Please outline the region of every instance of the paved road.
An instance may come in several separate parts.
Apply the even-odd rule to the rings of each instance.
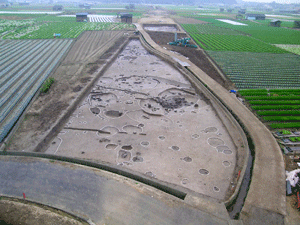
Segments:
[[[199,210],[184,203],[182,200],[170,197],[165,198],[166,194],[158,194],[159,191],[151,192],[152,188],[143,185],[125,178],[125,179],[110,173],[82,166],[67,163],[44,159],[24,157],[0,156],[0,194],[2,195],[22,198],[24,192],[27,199],[61,209],[87,219],[91,219],[96,224],[163,224],[232,224],[229,219],[222,219]]]
[[[257,224],[269,224],[274,222],[276,224],[283,224],[283,219],[286,214],[285,178],[285,173],[283,157],[279,146],[270,131],[260,122],[258,118],[239,101],[235,96],[231,94],[224,88],[186,58],[162,48],[151,39],[149,35],[145,32],[140,24],[135,24],[140,32],[151,46],[157,50],[173,58],[189,64],[189,69],[213,91],[232,111],[237,116],[247,129],[252,139],[255,146],[255,159],[254,163],[251,183],[245,203],[241,215],[245,222],[245,223],[252,224],[257,222]],[[259,215],[255,212],[261,212]]]

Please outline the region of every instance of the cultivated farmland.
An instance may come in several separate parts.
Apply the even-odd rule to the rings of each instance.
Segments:
[[[201,18],[200,20],[211,23],[211,25],[222,28],[226,28],[232,30],[237,31],[245,35],[249,35],[253,38],[260,40],[267,43],[274,44],[288,44],[299,45],[300,43],[300,31],[298,30],[288,29],[277,27],[269,27],[269,26],[256,23],[249,21],[243,21],[243,23],[245,23],[249,26],[241,26],[229,24],[215,19],[207,18]]]
[[[72,40],[20,40],[16,41],[0,41],[0,72],[0,100],[0,142],[6,136],[19,117],[41,85],[54,68],[66,51],[72,42]]]
[[[106,22],[111,23],[115,22],[113,17],[111,16],[112,17],[97,15],[88,15],[89,21],[92,22]]]
[[[272,128],[276,129],[289,128],[300,128],[300,89],[277,89],[265,90],[267,89],[259,90],[250,90],[242,90],[238,92],[245,98],[245,100],[249,103],[251,108],[256,111],[257,115]]]
[[[221,68],[226,75],[231,79],[238,89],[248,89],[271,88],[300,88],[300,82],[299,75],[300,73],[300,68],[299,66],[300,56],[292,54],[279,54],[261,53],[239,52],[229,52],[211,51],[207,51],[209,54]]]
[[[92,23],[77,23],[74,15],[68,16],[42,15],[37,15],[37,17],[32,19],[18,20],[0,20],[0,38],[3,39],[52,39],[54,34],[58,34],[62,35],[58,38],[75,38],[79,36],[83,31],[90,30],[113,30],[132,29],[135,27],[131,24],[121,23],[115,23],[112,16],[89,15],[89,18]]]

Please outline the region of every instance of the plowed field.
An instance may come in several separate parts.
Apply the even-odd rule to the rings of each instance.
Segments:
[[[8,149],[20,151],[23,150],[33,150],[39,142],[40,142],[66,109],[89,83],[99,73],[99,69],[103,67],[112,52],[116,51],[126,38],[123,34],[128,31],[88,31],[83,34],[74,44],[66,57],[59,67],[55,70],[51,76],[54,77],[55,81],[47,94],[41,95],[33,102],[32,106],[28,109],[24,119],[8,145]]]

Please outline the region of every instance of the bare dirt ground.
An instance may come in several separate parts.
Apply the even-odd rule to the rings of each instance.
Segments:
[[[149,15],[149,17],[146,17],[139,19],[139,23],[144,24],[174,24],[174,21],[170,18],[166,16]]]
[[[27,225],[42,225],[40,224],[47,225],[57,224],[64,225],[83,225],[88,223],[84,221],[79,221],[71,216],[58,210],[55,210],[49,207],[44,206],[42,207],[35,204],[14,199],[2,199],[0,202],[0,224]]]
[[[226,88],[230,87],[230,82],[222,78],[219,73],[210,62],[207,58],[205,54],[199,49],[169,45],[167,43],[174,41],[174,33],[170,32],[148,31],[147,33],[149,34],[153,41],[154,41],[161,46],[168,49],[168,50],[177,52],[186,57],[208,75],[220,84]],[[178,33],[176,38],[183,38],[188,37],[186,34]],[[190,43],[195,44],[192,40]]]
[[[116,51],[120,45],[128,36],[123,34],[129,31],[92,31],[86,32],[78,39],[76,41],[63,61],[51,75],[55,80],[48,93],[39,95],[32,104],[27,111],[22,122],[6,147],[6,150],[25,151],[32,151],[41,140],[44,135],[58,119],[62,113],[80,94],[84,87],[88,85],[91,80],[98,74],[98,69],[105,64],[107,60],[112,54],[112,52]]]
[[[118,57],[96,83],[91,91],[79,105],[62,130],[52,142],[46,153],[106,162],[133,170],[159,180],[179,185],[200,193],[219,199],[225,199],[230,195],[236,161],[237,150],[225,126],[217,115],[213,107],[203,94],[197,94],[183,74],[159,58],[151,54],[143,48],[139,40],[131,40]]]

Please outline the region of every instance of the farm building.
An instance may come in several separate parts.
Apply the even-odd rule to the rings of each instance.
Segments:
[[[77,13],[76,16],[76,21],[79,22],[87,22],[88,20],[87,15],[88,17],[88,13]]]
[[[296,28],[300,28],[300,21],[296,21],[295,19],[294,24],[295,29]]]
[[[236,16],[236,20],[243,20],[244,18],[245,17],[241,14],[237,14]]]
[[[277,19],[270,21],[270,22],[269,26],[276,27],[280,27],[282,22],[279,20],[275,20]]]
[[[132,16],[134,15],[126,13],[122,13],[120,14],[121,18],[121,22],[126,23],[132,23]]]
[[[246,20],[265,20],[266,17],[265,14],[246,14],[245,17]]]
[[[80,9],[81,8],[90,9],[91,7],[91,5],[86,3],[82,4],[79,4]]]
[[[63,6],[61,5],[56,5],[54,6],[53,7],[53,11],[62,11],[63,10]]]
[[[239,9],[238,12],[240,14],[245,14],[246,13],[246,9]]]

